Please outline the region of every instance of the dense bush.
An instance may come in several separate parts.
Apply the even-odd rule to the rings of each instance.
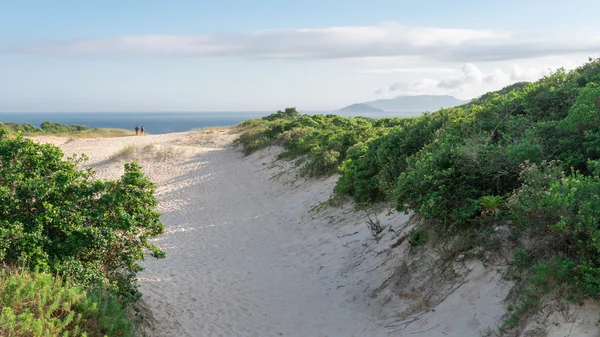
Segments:
[[[22,132],[26,134],[45,134],[72,133],[83,131],[90,130],[90,128],[86,126],[76,125],[65,125],[57,123],[47,121],[43,122],[39,128],[30,124],[26,123],[19,124],[11,122],[0,123],[0,130],[4,130],[8,133],[13,133]]]
[[[484,135],[480,134],[466,139],[445,136],[438,139],[430,144],[408,160],[407,170],[398,177],[397,197],[398,209],[404,210],[407,206],[422,213],[426,217],[433,220],[443,222],[449,226],[456,225],[466,225],[477,219],[483,210],[480,199],[485,196],[497,195],[501,196],[511,191],[518,186],[519,166],[511,162],[503,148]]]
[[[400,121],[397,126],[391,128],[381,136],[373,139],[365,144],[360,143],[348,156],[340,168],[342,175],[336,187],[336,192],[340,194],[348,194],[354,197],[355,201],[360,203],[382,201],[389,198],[395,188],[398,177],[406,169],[407,159],[433,140],[436,133],[447,120],[445,112],[441,111],[437,113]]]
[[[544,163],[540,166],[534,165],[527,166],[523,171],[522,176],[523,184],[511,197],[511,207],[515,218],[521,226],[535,226],[545,228],[552,233],[552,246],[545,248],[551,250],[547,255],[562,255],[563,260],[569,261],[571,268],[568,279],[579,284],[578,288],[590,296],[600,296],[600,232],[598,228],[600,223],[600,179],[597,175],[587,176],[577,172],[565,173],[557,163]]]
[[[47,121],[46,121],[42,123],[40,127],[43,132],[48,133],[63,133],[76,132],[80,131],[89,130],[90,129],[86,126],[74,125],[64,125]]]
[[[307,156],[303,169],[303,173],[313,176],[335,173],[338,167],[345,160],[348,149],[358,143],[366,141],[384,133],[388,128],[401,124],[402,120],[398,118],[391,118],[379,120],[360,117],[352,118],[334,115],[300,115],[295,108],[287,108],[284,112],[280,111],[259,120],[252,120],[241,123],[240,126],[244,131],[237,141],[243,145],[244,152],[248,154],[265,147],[273,145],[284,145],[285,151],[280,154],[280,158],[295,158],[301,156]]]
[[[28,337],[81,336],[132,336],[132,330],[127,317],[119,300],[109,292],[97,290],[87,291],[79,287],[69,285],[60,278],[46,273],[31,273],[20,270],[1,270],[0,277],[0,336]]]
[[[149,250],[154,257],[161,257],[165,254],[157,247],[150,244],[149,239],[164,232],[164,227],[159,219],[154,194],[154,184],[147,179],[135,163],[126,164],[123,176],[117,181],[96,180],[91,170],[80,171],[76,167],[78,160],[64,161],[62,151],[53,145],[36,143],[21,136],[9,137],[0,133],[0,260],[7,264],[27,266],[33,270],[54,273],[68,277],[77,284],[88,286],[109,286],[120,294],[123,299],[134,300],[139,296],[136,284],[136,274],[142,269],[139,263],[144,257],[144,251]]]

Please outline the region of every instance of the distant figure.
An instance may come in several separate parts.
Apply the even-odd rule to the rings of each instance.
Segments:
[[[138,134],[140,129],[139,126],[136,125],[135,130],[137,136]]]
[[[142,135],[144,135],[144,130],[145,132],[143,124],[141,127],[141,131],[140,129]]]

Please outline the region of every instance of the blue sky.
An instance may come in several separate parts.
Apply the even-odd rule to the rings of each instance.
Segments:
[[[292,106],[305,110],[336,109],[352,103],[379,98],[419,94],[449,94],[466,99],[520,80],[533,80],[560,66],[571,68],[600,55],[600,22],[596,18],[600,5],[599,1],[388,1],[286,0],[224,1],[111,1],[16,1],[0,0],[0,111],[216,111],[271,110]]]

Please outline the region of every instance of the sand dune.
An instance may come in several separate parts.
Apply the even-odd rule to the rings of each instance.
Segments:
[[[93,167],[100,178],[116,178],[123,172],[122,165],[126,160],[137,160],[157,186],[157,197],[167,233],[154,241],[168,253],[163,260],[148,259],[139,279],[145,302],[157,319],[150,336],[482,336],[495,330],[505,312],[504,300],[511,286],[501,279],[502,267],[485,266],[476,261],[465,263],[455,271],[460,276],[450,280],[435,272],[438,258],[426,249],[415,252],[408,243],[387,232],[378,243],[372,239],[364,224],[366,213],[353,211],[352,204],[315,210],[319,204],[330,197],[336,177],[319,180],[306,180],[297,176],[295,168],[288,162],[274,162],[276,147],[245,158],[232,144],[235,137],[228,129],[106,139],[72,139],[41,137],[40,141],[55,142],[67,155],[84,153],[91,158],[86,165]],[[411,228],[410,215],[397,214],[384,209],[373,215],[402,233]]]

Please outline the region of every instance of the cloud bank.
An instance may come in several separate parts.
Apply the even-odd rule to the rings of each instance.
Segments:
[[[473,91],[478,88],[484,86],[491,88],[497,88],[505,86],[515,82],[524,81],[534,81],[547,74],[548,71],[535,68],[525,68],[518,65],[514,65],[506,72],[500,69],[496,69],[489,73],[483,73],[478,67],[471,63],[467,63],[462,66],[458,75],[454,76],[450,76],[440,79],[432,79],[426,78],[416,81],[408,83],[404,82],[397,82],[385,87],[380,88],[375,91],[375,95],[400,94],[406,95],[425,94],[458,94]]]
[[[428,27],[414,27],[393,23],[372,26],[347,26],[305,29],[268,30],[249,33],[227,34],[172,35],[161,34],[120,36],[97,39],[85,39],[76,41],[16,46],[8,46],[0,50],[7,53],[57,54],[80,55],[126,55],[130,54],[196,57],[225,57],[271,59],[324,59],[415,56],[440,61],[464,62],[491,61],[537,57],[549,55],[600,51],[600,38],[584,38],[561,41],[541,42],[539,38],[534,41],[526,41],[510,32],[502,30],[457,29]]]

